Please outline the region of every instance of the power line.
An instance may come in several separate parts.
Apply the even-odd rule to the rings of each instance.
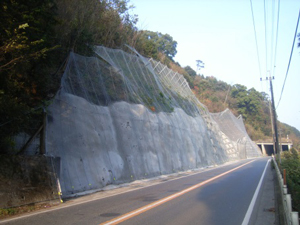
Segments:
[[[255,24],[255,22],[253,10],[252,0],[250,0],[251,10],[252,14],[252,18],[254,31],[255,36],[256,48],[258,63],[259,68],[260,78],[262,78],[261,71],[261,65],[260,63],[259,52],[257,38],[257,34]]]
[[[297,23],[295,31],[293,43],[291,51],[288,65],[284,81],[280,96],[279,101],[278,101],[276,109],[277,109],[280,103],[282,96],[285,85],[285,84],[289,70],[290,65],[293,53],[293,51],[294,47],[297,34],[298,27],[299,23],[300,14],[300,10],[299,9],[298,20],[297,18]]]
[[[277,51],[278,35],[279,25],[280,5],[280,0],[278,0],[278,4],[277,19],[276,34],[275,44],[275,48],[274,61],[274,65],[273,76],[275,76],[276,61],[277,55]]]
[[[266,15],[267,17],[266,13],[267,15],[266,10],[266,0],[264,0],[264,18],[265,34],[265,49],[266,53],[265,51],[266,59],[266,71],[268,71],[268,52],[267,37],[267,26]]]
[[[273,72],[272,68],[273,62],[273,55],[274,57],[273,53],[274,47],[273,49],[274,43],[274,24],[275,8],[275,3],[274,1],[276,0],[272,0],[272,12],[271,27],[272,28],[271,31],[271,48],[270,63],[270,69],[271,73]]]

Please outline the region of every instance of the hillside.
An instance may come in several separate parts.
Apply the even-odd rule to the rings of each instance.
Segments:
[[[184,68],[184,72],[177,64],[170,62],[170,67],[175,69],[184,74],[190,85],[194,93],[201,102],[206,105],[210,112],[220,112],[228,108],[237,116],[242,115],[248,133],[252,140],[256,141],[257,140],[272,139],[272,130],[269,105],[270,98],[267,93],[257,91],[253,88],[249,89],[245,86],[239,84],[231,85],[228,84],[211,76],[204,77],[203,75],[196,75],[196,71],[194,71],[188,66]],[[281,131],[281,136],[285,138],[288,136],[293,142],[295,148],[300,149],[300,132],[295,128],[287,124],[282,123],[278,120],[278,126]]]
[[[60,87],[60,83],[70,51],[87,56],[93,56],[93,46],[98,45],[130,51],[124,44],[134,47],[141,55],[161,62],[184,76],[193,92],[202,103],[207,106],[210,112],[220,112],[228,107],[236,116],[242,114],[246,128],[252,140],[271,138],[271,125],[270,121],[267,94],[258,92],[238,84],[232,86],[213,77],[197,76],[195,71],[188,67],[183,68],[177,63],[173,59],[177,52],[177,43],[170,35],[151,31],[138,30],[136,26],[138,17],[129,13],[130,8],[129,1],[117,0],[96,1],[64,0],[30,1],[23,2],[9,1],[4,0],[0,12],[0,126],[0,153],[11,152],[16,153],[20,149],[15,144],[13,137],[20,133],[25,133],[31,136],[39,129],[42,119],[42,112],[49,104]],[[299,149],[300,138],[299,131],[293,127],[279,123],[284,136],[288,135],[293,141],[295,146]]]
[[[249,136],[254,140],[272,139],[272,132],[269,103],[269,96],[265,93],[260,93],[253,88],[249,89],[242,85],[236,84],[232,86],[225,83],[225,82],[216,80],[214,77],[196,77],[194,81],[194,92],[199,99],[206,105],[211,112],[218,112],[228,107],[236,116],[241,115],[243,116],[244,122]],[[282,136],[286,138],[288,136],[293,142],[295,147],[299,148],[300,140],[300,134],[297,129],[286,124],[278,122],[278,126]]]
[[[131,54],[122,50],[96,46],[94,50],[95,56],[89,57],[71,53],[61,82],[61,87],[47,108],[47,132],[46,143],[47,155],[58,158],[61,166],[57,169],[61,185],[63,196],[68,196],[72,194],[89,190],[96,190],[110,184],[115,184],[193,169],[222,164],[229,161],[261,156],[261,151],[251,140],[247,134],[242,120],[234,116],[229,110],[212,115],[204,105],[200,103],[192,92],[183,76],[155,60],[145,58],[133,49]]]

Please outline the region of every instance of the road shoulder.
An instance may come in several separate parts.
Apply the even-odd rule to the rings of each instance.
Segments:
[[[269,163],[268,167],[267,167],[264,179],[262,184],[261,189],[259,192],[257,200],[249,222],[249,225],[261,225],[272,224],[279,225],[278,221],[276,218],[277,213],[276,210],[276,201],[275,188],[276,176],[274,168],[273,168],[271,163]]]

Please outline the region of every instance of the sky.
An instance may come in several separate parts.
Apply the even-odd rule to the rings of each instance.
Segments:
[[[297,48],[298,39],[296,40],[291,61],[282,96],[279,105],[278,104],[287,70],[295,33],[300,6],[300,0],[281,0],[278,7],[278,0],[252,0],[252,4],[255,26],[252,21],[251,0],[134,0],[130,0],[128,4],[136,7],[131,10],[131,14],[137,14],[139,19],[137,26],[139,30],[148,30],[171,35],[177,43],[177,53],[174,59],[183,67],[188,65],[197,71],[196,60],[202,60],[206,66],[198,72],[206,76],[212,76],[231,85],[238,84],[244,85],[249,89],[253,87],[258,91],[270,94],[269,82],[265,77],[274,76],[273,84],[275,104],[279,121],[300,129],[300,48]],[[278,8],[279,8],[278,36],[277,29]],[[263,81],[259,81],[262,76]],[[300,27],[297,32],[300,33]]]

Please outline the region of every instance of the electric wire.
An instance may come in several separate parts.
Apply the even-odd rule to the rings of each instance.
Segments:
[[[279,101],[278,101],[276,109],[277,109],[280,103],[284,89],[286,81],[288,74],[291,61],[293,53],[294,45],[295,45],[295,41],[297,36],[297,32],[299,23],[300,14],[300,10],[299,9],[298,20],[297,18],[297,23],[295,31],[293,43],[289,59],[289,63],[288,64],[286,73],[283,85],[280,96]]]
[[[277,50],[278,36],[279,24],[280,8],[280,0],[278,0],[278,5],[277,10],[278,8],[277,15],[277,22],[276,31],[275,46],[274,61],[273,72],[273,76],[275,76],[276,61],[277,57]]]
[[[252,0],[250,0],[251,9],[252,17],[253,26],[255,38],[256,48],[258,62],[259,70],[260,78],[262,78],[261,69],[261,67],[259,55],[258,43],[257,38],[257,33],[255,24],[255,20],[253,11],[253,7]]]
[[[266,0],[264,0],[264,20],[265,36],[265,49],[266,65],[266,73],[268,70],[268,51],[267,36],[267,20],[266,16],[267,18],[266,7]]]
[[[273,72],[272,66],[273,64],[273,60],[272,62],[274,55],[273,56],[274,47],[273,49],[274,43],[274,22],[275,10],[274,6],[275,4],[275,0],[272,0],[272,15],[271,26],[272,30],[271,31],[271,48],[270,63],[270,77]]]

